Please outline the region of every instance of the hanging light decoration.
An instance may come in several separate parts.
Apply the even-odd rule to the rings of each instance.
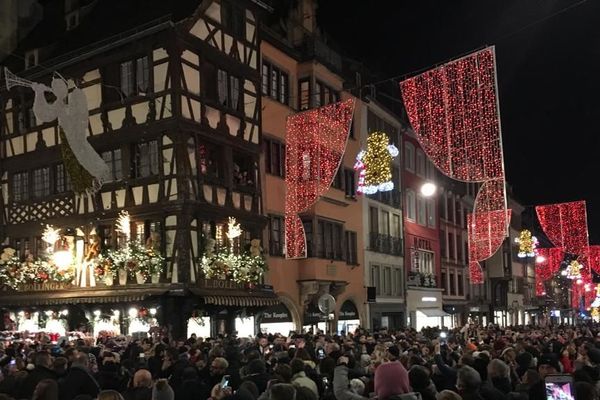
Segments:
[[[131,234],[131,221],[130,216],[127,211],[123,210],[120,213],[117,219],[116,228],[117,232],[121,233],[125,238],[127,242],[130,240]]]
[[[581,271],[583,269],[583,265],[581,264],[576,260],[572,260],[567,266],[567,268],[561,271],[561,275],[564,276],[569,279],[574,280],[579,280],[582,278]]]
[[[519,237],[515,238],[515,241],[519,246],[518,258],[534,257],[538,254],[537,248],[538,244],[538,240],[529,230],[525,229],[520,232]]]
[[[394,188],[394,183],[392,179],[391,162],[399,153],[397,147],[389,142],[387,134],[380,132],[372,132],[367,139],[367,147],[366,151],[362,150],[358,153],[354,167],[355,170],[359,171],[359,178],[358,182],[357,193],[362,194],[373,194],[377,192],[389,191]]]

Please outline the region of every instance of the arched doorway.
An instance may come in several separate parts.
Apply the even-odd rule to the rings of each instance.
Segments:
[[[350,300],[346,300],[341,306],[340,311],[338,315],[337,330],[338,333],[342,331],[346,333],[350,332],[354,332],[360,325],[360,319],[359,315],[358,310],[354,302]]]

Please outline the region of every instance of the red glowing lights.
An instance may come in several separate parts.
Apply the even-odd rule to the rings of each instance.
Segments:
[[[587,220],[586,207],[585,201],[577,201],[575,202],[536,206],[536,210],[539,222],[544,232],[550,241],[557,247],[563,248],[566,253],[582,256],[586,255],[589,244]]]
[[[329,189],[341,162],[345,150],[354,108],[354,99],[347,100],[293,115],[288,117],[286,127],[286,190],[285,240],[286,258],[306,258],[306,239],[303,225],[298,213],[305,211],[317,202],[318,198]]]
[[[505,178],[498,103],[494,47],[489,47],[401,82],[400,87],[409,119],[421,146],[435,165],[445,174],[454,179],[469,182],[484,182],[476,199],[473,215],[469,219],[469,268],[471,283],[483,283],[483,276],[479,262],[493,255],[507,235],[510,218],[510,210],[506,210]]]

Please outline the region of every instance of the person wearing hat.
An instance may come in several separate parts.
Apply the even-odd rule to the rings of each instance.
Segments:
[[[402,364],[396,360],[399,355],[399,349],[395,346],[391,346],[387,352],[391,362],[385,362],[377,367],[374,378],[375,392],[379,400],[385,400],[392,396],[403,394],[410,392],[410,389],[408,373]],[[394,357],[394,361],[390,359]]]
[[[529,400],[546,400],[546,393],[544,381],[545,377],[549,375],[556,374],[560,373],[561,369],[558,360],[554,354],[550,353],[545,353],[539,358],[537,367],[540,379],[541,380],[532,386],[529,392]]]

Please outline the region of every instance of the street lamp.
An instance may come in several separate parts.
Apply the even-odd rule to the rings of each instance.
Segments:
[[[434,183],[430,182],[425,182],[421,187],[420,192],[421,190],[421,194],[425,197],[430,197],[434,195],[437,189],[436,185]]]

